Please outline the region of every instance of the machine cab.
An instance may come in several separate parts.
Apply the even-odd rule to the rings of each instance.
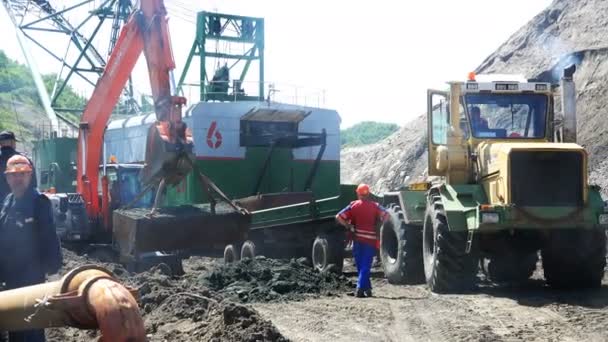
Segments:
[[[428,112],[433,116],[429,118],[432,123],[431,135],[436,145],[447,144],[447,134],[452,123],[458,121],[460,130],[466,139],[472,138],[477,140],[496,139],[533,139],[552,140],[552,133],[549,126],[552,118],[552,95],[549,83],[530,83],[525,80],[479,82],[473,78],[464,83],[451,83],[451,92],[446,92],[429,90],[428,99]],[[457,117],[450,115],[451,108],[457,108]],[[457,85],[458,91],[454,91]]]
[[[464,86],[460,100],[465,116],[461,122],[461,126],[467,138],[480,139],[551,139],[548,126],[551,103],[551,94],[547,93],[550,85],[542,83],[510,82],[501,81],[480,83],[473,81],[467,81]]]
[[[143,188],[140,178],[140,173],[144,166],[137,164],[107,164],[105,173],[108,179],[108,187],[110,199],[110,209],[114,210],[130,203],[139,195]],[[154,191],[148,191],[145,195],[133,204],[134,207],[142,207],[147,208],[152,206],[154,199]],[[102,194],[101,177],[98,190],[100,195]],[[103,174],[102,169],[99,172]]]
[[[553,95],[550,83],[529,82],[522,77],[509,75],[482,75],[479,81],[473,73],[466,82],[450,82],[450,91],[441,91],[429,90],[427,100],[429,140],[429,175],[444,175],[447,167],[447,147],[451,152],[450,165],[451,170],[462,169],[460,181],[465,181],[469,161],[463,160],[458,163],[454,157],[467,155],[468,149],[484,142],[532,141],[547,142],[554,140],[553,123]],[[459,149],[463,149],[460,154]]]

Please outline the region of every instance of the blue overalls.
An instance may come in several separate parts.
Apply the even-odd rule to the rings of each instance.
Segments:
[[[22,198],[16,199],[11,193],[5,198],[0,214],[0,282],[4,282],[6,290],[43,283],[46,279],[45,274],[57,273],[62,263],[62,256],[59,240],[56,233],[49,199],[42,195],[34,188],[30,188]],[[44,329],[9,333],[9,342],[45,342]]]
[[[367,200],[360,199],[352,202],[337,214],[344,220],[349,221],[355,226],[353,248],[353,256],[358,271],[357,292],[364,291],[369,291],[370,295],[372,287],[370,276],[373,261],[376,251],[378,241],[376,235],[375,226],[378,219],[382,219],[387,215],[387,211],[379,203]]]

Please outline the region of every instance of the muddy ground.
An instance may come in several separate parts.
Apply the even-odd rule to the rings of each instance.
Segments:
[[[498,286],[481,280],[477,290],[468,294],[454,295],[434,295],[424,286],[394,286],[386,282],[381,271],[376,267],[373,274],[374,298],[359,299],[349,295],[355,280],[354,266],[347,261],[344,276],[318,274],[303,260],[288,260],[280,261],[261,258],[224,267],[220,259],[192,257],[183,263],[187,275],[172,278],[162,266],[137,275],[129,274],[117,265],[106,265],[125,282],[140,289],[140,303],[150,341],[439,341],[608,341],[608,279],[604,280],[604,288],[593,291],[554,291],[545,286],[540,267],[529,282],[515,287]],[[95,341],[98,333],[69,329],[49,329],[49,341]],[[66,269],[89,260],[68,255]]]
[[[291,303],[260,303],[253,306],[266,318],[272,321],[284,336],[294,341],[493,341],[608,341],[608,279],[605,278],[602,289],[591,291],[556,291],[545,287],[540,267],[528,283],[510,287],[487,283],[481,279],[477,290],[468,294],[456,295],[432,295],[425,286],[397,286],[389,284],[382,278],[382,273],[376,269],[373,281],[375,298],[360,299],[351,296],[315,299]],[[347,274],[354,277],[354,269],[350,267]]]
[[[185,275],[177,277],[172,275],[169,268],[161,265],[139,274],[131,274],[118,264],[101,264],[116,275],[123,283],[139,290],[139,303],[149,341],[287,341],[270,320],[262,318],[255,309],[244,303],[259,302],[294,302],[311,298],[339,296],[350,290],[353,284],[345,275],[320,274],[312,269],[306,260],[274,260],[261,257],[225,266],[220,259],[194,257],[184,260]],[[47,329],[48,341],[96,341],[99,334],[95,331],[83,331],[71,328]],[[79,266],[97,262],[64,250],[64,265],[61,274]]]

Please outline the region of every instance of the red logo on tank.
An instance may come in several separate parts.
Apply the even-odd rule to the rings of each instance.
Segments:
[[[222,143],[222,136],[221,134],[217,128],[217,123],[216,121],[212,121],[207,133],[207,136],[206,141],[208,146],[213,149],[216,149],[220,147]]]

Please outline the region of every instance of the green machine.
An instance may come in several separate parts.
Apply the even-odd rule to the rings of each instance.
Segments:
[[[333,267],[341,270],[345,239],[344,230],[336,225],[334,218],[337,212],[355,198],[354,186],[340,184],[340,117],[335,110],[275,101],[265,97],[264,68],[264,19],[205,12],[197,14],[197,35],[177,89],[193,102],[184,115],[184,120],[192,131],[195,149],[195,170],[179,185],[167,188],[162,204],[170,206],[198,203],[213,203],[217,201],[207,183],[201,179],[201,173],[207,177],[233,202],[251,214],[251,226],[247,235],[230,243],[215,246],[218,251],[223,250],[226,261],[262,254],[271,257],[289,257],[312,256],[315,266],[321,269]],[[105,136],[106,156],[112,156],[120,163],[139,163],[143,161],[145,146],[145,133],[154,120],[154,115],[143,115],[109,123]],[[192,99],[190,90],[193,86],[197,88]],[[269,87],[269,92],[278,92],[277,87]],[[194,74],[195,80],[189,80],[190,74]]]
[[[54,136],[49,139],[42,139],[34,141],[32,153],[32,158],[34,162],[40,191],[48,191],[53,189],[57,192],[66,193],[71,193],[75,192],[76,186],[76,168],[75,164],[77,147],[76,145],[77,139],[70,137],[60,137]]]

